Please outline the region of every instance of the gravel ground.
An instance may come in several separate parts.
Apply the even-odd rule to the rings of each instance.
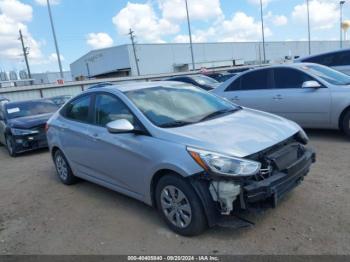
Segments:
[[[276,209],[272,209],[258,215],[252,215],[251,219],[257,224],[253,227],[238,230],[218,228],[211,229],[199,237],[185,238],[170,232],[153,209],[134,200],[88,182],[82,182],[74,186],[68,187],[61,185],[55,175],[53,164],[47,151],[41,151],[28,154],[13,159],[8,156],[4,147],[0,147],[0,254],[180,254],[350,254],[350,157],[350,141],[337,132],[329,131],[309,131],[312,145],[318,153],[318,161],[305,181],[285,198]]]

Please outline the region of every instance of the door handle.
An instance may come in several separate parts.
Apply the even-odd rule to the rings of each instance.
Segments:
[[[240,101],[239,96],[236,96],[231,99],[233,101],[239,101],[239,99]]]
[[[273,97],[273,100],[281,100],[284,98],[280,95],[277,95]]]

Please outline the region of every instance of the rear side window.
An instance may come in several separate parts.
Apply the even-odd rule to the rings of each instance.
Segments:
[[[236,91],[240,90],[241,88],[241,77],[238,78],[230,84],[226,90],[225,91],[225,92]]]
[[[306,81],[316,80],[314,79],[308,75],[300,71],[294,69],[284,68],[280,68],[278,69],[274,69],[275,89],[280,89],[301,88],[303,83]]]
[[[117,120],[125,119],[135,125],[135,120],[133,115],[126,105],[118,98],[110,95],[104,94],[99,94],[96,96],[95,107],[95,124],[99,126],[106,126],[110,122]]]
[[[260,70],[251,72],[246,74],[241,77],[241,90],[256,90],[267,89],[271,89],[272,87],[270,83],[271,75],[271,70],[267,69],[265,70]]]
[[[85,96],[75,100],[68,104],[65,108],[65,114],[64,112],[65,117],[71,120],[73,120],[86,123],[90,122],[89,114],[89,110],[91,102],[91,96]]]

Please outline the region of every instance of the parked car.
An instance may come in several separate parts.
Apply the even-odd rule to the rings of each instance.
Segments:
[[[3,97],[0,96],[0,103],[9,102],[9,100],[7,98]]]
[[[45,99],[52,102],[58,106],[59,107],[63,106],[66,102],[70,100],[73,97],[70,95],[64,95],[60,96],[57,96]]]
[[[201,75],[190,75],[186,76],[177,76],[165,79],[167,81],[173,81],[187,83],[194,85],[203,89],[207,91],[213,90],[215,88],[219,85],[219,82],[214,79],[207,76]]]
[[[308,128],[341,129],[350,137],[350,76],[344,74],[327,67],[320,65],[308,63],[298,63],[285,65],[271,66],[253,70],[243,73],[224,83],[213,92],[234,102],[242,106],[248,107],[276,114],[296,122],[303,127]]]
[[[33,100],[29,101],[0,103],[0,143],[6,146],[10,155],[15,156],[20,153],[36,149],[47,147],[47,142],[45,130],[45,126],[47,121],[58,108],[54,103],[43,100]]]
[[[296,62],[300,62],[315,63],[330,67],[334,69],[344,73],[350,75],[350,49],[341,49],[336,51],[319,54],[306,57],[303,57],[295,60]]]
[[[147,82],[128,85],[111,86],[87,91],[72,99],[49,120],[47,135],[50,149],[60,180],[67,185],[76,183],[78,177],[93,182],[137,199],[157,208],[160,215],[171,229],[180,234],[189,236],[199,234],[208,226],[227,225],[229,219],[235,219],[229,215],[259,207],[266,206],[274,207],[285,194],[300,183],[309,171],[311,165],[315,160],[315,153],[306,147],[308,139],[303,130],[294,122],[266,113],[239,107],[228,101],[194,86],[171,82]]]

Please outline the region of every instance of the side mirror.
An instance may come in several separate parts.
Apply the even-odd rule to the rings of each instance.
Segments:
[[[111,122],[106,125],[108,131],[113,134],[122,133],[129,133],[134,131],[134,127],[128,120],[124,119],[119,119],[121,120],[116,120]]]
[[[302,88],[310,88],[317,89],[322,87],[320,83],[316,81],[312,80],[311,81],[307,81],[302,84]]]

